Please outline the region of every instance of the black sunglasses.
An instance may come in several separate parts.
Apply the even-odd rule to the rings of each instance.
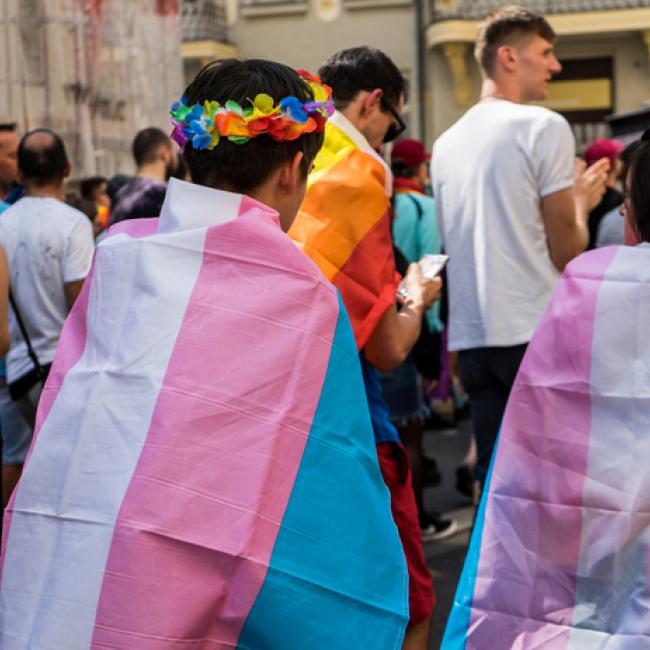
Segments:
[[[380,98],[380,105],[383,111],[389,113],[394,120],[389,127],[384,137],[383,142],[386,143],[391,142],[394,140],[405,131],[407,127],[395,109],[387,102],[382,95]]]

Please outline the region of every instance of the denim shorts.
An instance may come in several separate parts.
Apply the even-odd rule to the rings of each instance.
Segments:
[[[388,407],[391,420],[397,424],[418,418],[425,419],[428,413],[422,397],[420,378],[413,358],[410,354],[397,369],[380,375],[383,394]]]

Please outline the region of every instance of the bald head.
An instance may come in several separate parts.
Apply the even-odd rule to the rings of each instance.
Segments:
[[[57,134],[48,129],[36,129],[28,133],[22,138],[18,150],[18,167],[23,183],[28,186],[40,187],[52,185],[62,185],[64,178],[69,174],[69,163],[63,142]]]

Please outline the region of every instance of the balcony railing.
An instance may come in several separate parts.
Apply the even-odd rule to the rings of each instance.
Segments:
[[[180,9],[182,39],[184,42],[209,40],[224,43],[229,43],[226,9],[224,0],[181,0]]]
[[[518,0],[517,4],[538,12],[546,14],[552,14],[638,8],[648,8],[649,0]],[[505,0],[433,0],[433,21],[453,19],[480,19],[489,12],[506,3]]]

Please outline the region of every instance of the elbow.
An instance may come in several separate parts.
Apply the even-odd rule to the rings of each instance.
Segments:
[[[384,346],[376,350],[366,350],[366,358],[379,372],[389,372],[394,370],[402,364],[408,355],[409,350],[395,344]]]
[[[566,266],[568,264],[568,260],[566,260],[551,256],[551,260],[553,264],[559,273],[561,274],[563,273]]]
[[[551,255],[551,260],[553,264],[560,274],[562,274],[567,266],[572,260],[583,252],[582,248],[562,255]]]
[[[566,266],[574,259],[580,255],[586,250],[588,243],[588,237],[585,231],[582,236],[574,238],[573,243],[566,242],[564,246],[550,247],[549,251],[551,260],[553,264],[560,273],[564,272]]]

